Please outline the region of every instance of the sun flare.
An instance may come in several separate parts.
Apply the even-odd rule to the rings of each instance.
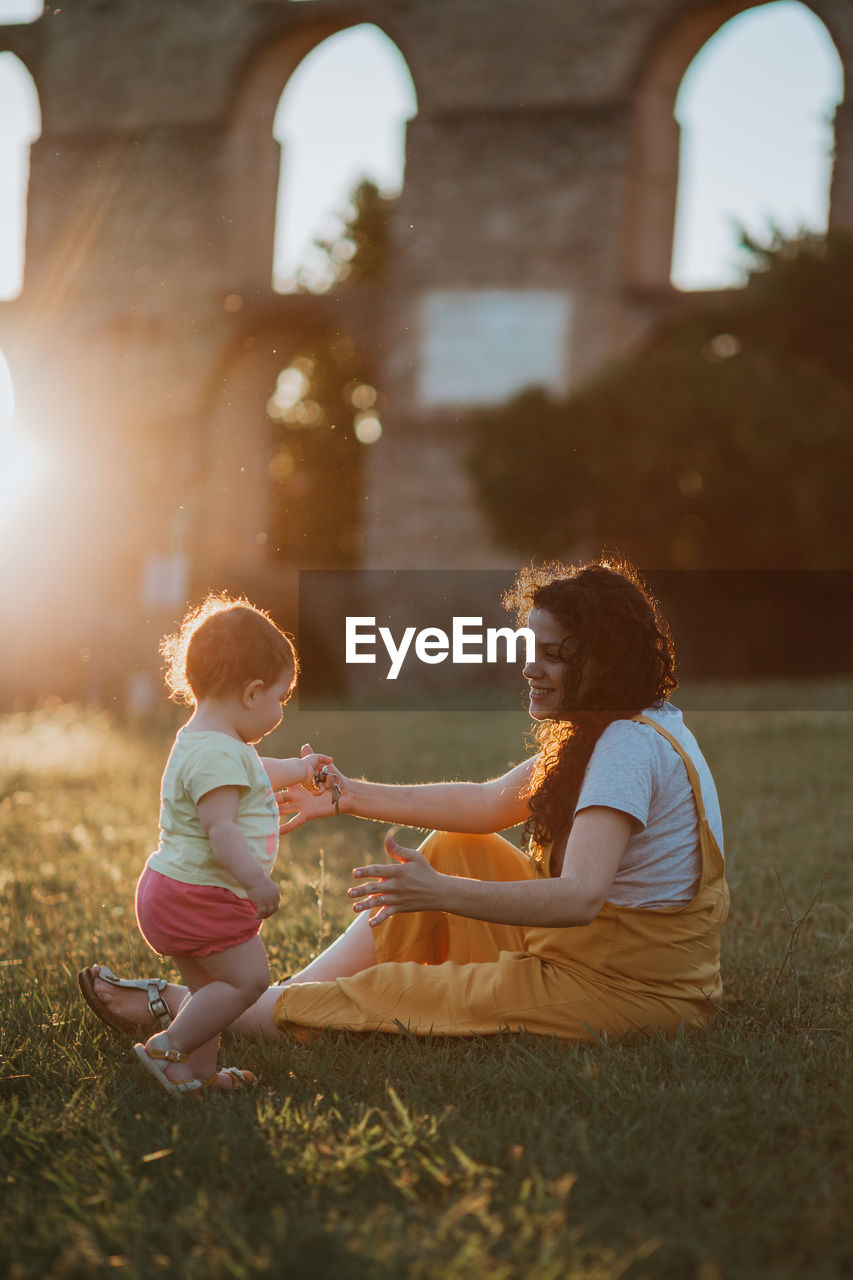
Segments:
[[[22,505],[38,491],[44,481],[47,471],[46,461],[43,452],[31,439],[21,425],[14,422],[0,426],[0,526],[7,526],[17,513]]]
[[[31,497],[44,483],[48,469],[44,452],[33,439],[32,434],[15,414],[15,392],[10,370],[2,351],[0,351],[0,527],[5,527],[27,499]]]

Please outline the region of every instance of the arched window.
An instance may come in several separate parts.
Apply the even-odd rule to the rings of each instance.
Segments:
[[[0,55],[0,301],[11,299],[21,292],[23,283],[30,145],[40,134],[40,114],[38,96],[32,77],[18,58],[10,53],[3,51]]]
[[[317,235],[336,236],[336,215],[345,208],[348,196],[363,177],[370,177],[385,195],[396,195],[402,187],[405,145],[405,124],[416,112],[415,90],[405,62],[395,44],[373,24],[364,24],[336,33],[318,44],[300,63],[283,92],[275,118],[274,133],[282,148],[273,275],[275,289],[285,293],[301,284],[317,291],[329,285],[328,256],[311,248]]]
[[[731,287],[743,282],[743,269],[739,266],[738,229],[742,227],[759,240],[767,240],[773,228],[790,235],[802,229],[822,232],[827,226],[833,143],[833,114],[844,93],[841,62],[826,28],[810,9],[794,0],[781,0],[746,10],[724,24],[693,58],[681,82],[674,110],[681,129],[677,208],[671,282],[682,289]]]

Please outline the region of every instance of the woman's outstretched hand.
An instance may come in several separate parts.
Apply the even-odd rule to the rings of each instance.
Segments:
[[[368,922],[374,928],[396,913],[424,910],[441,910],[441,882],[446,878],[435,871],[421,853],[398,844],[392,831],[387,834],[384,842],[385,848],[396,864],[373,865],[355,868],[352,875],[357,880],[367,879],[371,883],[354,885],[347,893],[355,901],[353,907],[354,912],[378,909]]]
[[[280,834],[288,834],[307,822],[317,818],[334,816],[342,806],[350,784],[348,779],[332,764],[332,757],[315,755],[309,743],[301,747],[300,757],[311,761],[324,762],[322,788],[313,787],[311,783],[299,783],[280,788],[275,793],[280,816],[284,820],[280,825]],[[336,808],[333,796],[333,785],[337,784],[338,804]]]

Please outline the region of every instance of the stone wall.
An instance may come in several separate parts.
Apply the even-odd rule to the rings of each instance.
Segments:
[[[25,290],[19,300],[0,304],[0,344],[10,360],[23,418],[39,431],[63,479],[49,512],[21,533],[21,549],[6,553],[22,613],[47,600],[63,619],[62,642],[71,656],[97,644],[120,667],[128,651],[162,621],[155,606],[140,605],[140,575],[150,554],[190,555],[192,589],[267,580],[271,592],[289,566],[266,563],[254,530],[264,505],[269,431],[262,407],[279,357],[283,363],[324,324],[355,324],[373,347],[386,400],[383,438],[371,448],[365,497],[366,564],[375,567],[474,567],[503,563],[475,506],[463,464],[462,410],[532,376],[568,389],[637,341],[678,296],[669,283],[679,141],[671,110],[681,77],[694,54],[724,21],[746,6],[734,0],[397,0],[206,0],[206,4],[79,0],[29,26],[0,28],[0,47],[18,54],[34,76],[42,108],[42,134],[32,153]],[[271,134],[276,104],[293,68],[324,37],[359,22],[375,22],[397,43],[412,72],[420,111],[409,127],[405,189],[393,212],[391,276],[368,300],[279,298],[270,285],[279,149]],[[846,103],[839,109],[832,220],[853,227],[853,117]],[[853,9],[848,0],[815,0],[849,75],[853,72]],[[540,464],[531,423],[531,466]],[[29,649],[16,668],[24,680]]]

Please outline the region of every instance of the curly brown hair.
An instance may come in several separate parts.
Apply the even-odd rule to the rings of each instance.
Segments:
[[[291,692],[296,683],[298,667],[295,649],[291,640],[266,613],[243,598],[235,599],[224,593],[210,593],[202,604],[188,611],[178,631],[163,638],[159,650],[166,662],[165,679],[173,700],[191,705],[205,697],[215,697],[238,693],[252,680],[259,679],[268,686],[289,675]]]
[[[677,686],[674,651],[669,629],[651,592],[636,569],[626,561],[603,560],[570,568],[558,562],[522,569],[502,603],[523,622],[533,607],[545,610],[565,628],[568,643],[559,655],[565,666],[560,717],[539,723],[532,734],[540,749],[529,790],[530,815],[523,835],[533,858],[542,860],[547,845],[552,845],[551,874],[558,874],[559,859],[571,826],[585,771],[596,743],[611,721],[630,718],[647,707],[661,705]],[[594,659],[599,669],[580,687],[589,658]]]

